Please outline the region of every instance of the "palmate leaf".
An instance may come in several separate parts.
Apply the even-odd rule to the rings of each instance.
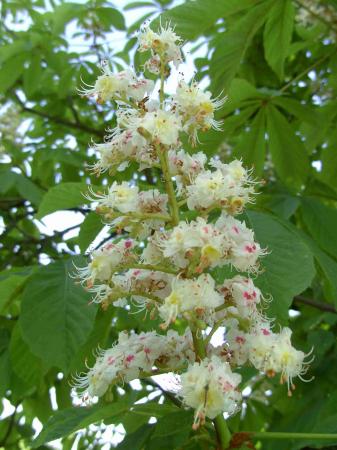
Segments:
[[[81,225],[78,240],[79,245],[82,253],[84,253],[92,242],[102,229],[104,225],[100,216],[96,212],[92,212],[87,214],[82,224]]]
[[[253,7],[261,1],[259,0],[231,0],[197,0],[193,1],[189,0],[180,5],[165,12],[153,23],[153,29],[159,25],[159,20],[164,24],[170,21],[175,27],[175,31],[184,39],[195,39],[201,35],[217,21],[217,19],[227,17],[231,15]]]
[[[93,327],[96,310],[94,305],[88,305],[90,297],[81,286],[76,285],[70,275],[75,270],[70,260],[56,262],[40,268],[40,270],[32,276],[24,291],[22,301],[22,310],[19,321],[21,326],[23,337],[33,353],[40,357],[46,364],[57,367],[65,371],[68,370],[71,360],[89,335]],[[85,262],[76,260],[78,265]]]
[[[89,203],[89,200],[86,199],[83,194],[87,192],[88,187],[85,183],[79,182],[69,182],[65,183],[61,183],[54,186],[45,194],[42,200],[36,217],[39,219],[55,211],[68,209],[85,204]]]
[[[283,221],[275,216],[249,210],[246,214],[249,226],[254,230],[256,239],[262,247],[267,248],[268,254],[262,258],[261,263],[263,270],[262,274],[257,277],[256,283],[262,290],[266,294],[270,293],[273,299],[268,308],[268,316],[275,317],[279,321],[285,323],[288,318],[288,310],[293,300],[294,296],[299,294],[305,290],[310,285],[315,273],[315,269],[312,252],[307,245],[300,237],[298,233],[288,226],[287,222]]]
[[[325,205],[317,199],[308,197],[302,198],[301,210],[304,223],[306,228],[308,229],[314,240],[320,247],[334,258],[337,258],[337,209]]]
[[[249,130],[243,133],[238,144],[233,151],[233,156],[239,159],[241,158],[247,167],[252,167],[256,176],[261,176],[264,166],[266,151],[265,129],[266,121],[265,113],[264,109],[260,109],[251,123]]]
[[[272,105],[268,105],[267,110],[267,128],[269,139],[269,147],[275,169],[281,180],[291,191],[300,190],[305,183],[309,172],[309,160],[304,145],[298,136],[296,136],[293,130],[283,115]]]
[[[99,404],[91,407],[72,407],[57,412],[50,419],[33,443],[32,448],[38,448],[42,445],[53,440],[66,436],[82,428],[84,428],[91,424],[99,422],[102,420],[109,418],[109,420],[118,420],[119,416],[127,412],[129,404],[122,400],[115,403],[104,405]]]
[[[268,63],[282,81],[284,77],[284,63],[285,59],[288,54],[292,36],[295,12],[294,4],[292,0],[277,0],[269,12],[264,31],[264,42],[265,56]]]
[[[242,60],[247,49],[256,33],[263,24],[271,7],[272,3],[268,0],[250,9],[241,19],[236,22],[235,26],[228,31],[216,38],[216,47],[210,62],[210,73],[212,81],[212,87],[215,92],[227,90],[232,80],[238,71]]]

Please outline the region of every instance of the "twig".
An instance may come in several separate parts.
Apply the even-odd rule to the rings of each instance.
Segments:
[[[23,111],[27,112],[52,121],[61,125],[71,128],[77,129],[100,137],[101,139],[104,135],[104,133],[100,131],[78,122],[74,122],[55,116],[49,114],[29,107],[24,104],[18,96],[14,92],[14,97],[21,107]]]
[[[167,398],[173,403],[180,408],[182,407],[182,402],[178,400],[178,398],[172,393],[166,390],[160,386],[160,384],[155,381],[151,378],[147,379],[143,379],[142,381],[147,384],[157,388],[161,391],[166,398]]]
[[[10,417],[8,427],[4,436],[0,442],[0,447],[5,447],[5,445],[12,431],[13,427],[15,423],[15,417],[18,407],[21,402],[17,404],[16,403],[15,408],[13,413]]]
[[[319,65],[335,53],[336,53],[336,49],[335,49],[331,52],[327,54],[308,67],[298,75],[291,80],[280,89],[279,92],[284,92],[295,82],[299,80],[317,66]]]
[[[336,309],[333,305],[326,303],[325,303],[308,298],[299,295],[294,298],[295,303],[296,302],[297,302],[305,304],[309,306],[311,306],[320,310],[323,311],[332,313],[337,314],[337,310]]]

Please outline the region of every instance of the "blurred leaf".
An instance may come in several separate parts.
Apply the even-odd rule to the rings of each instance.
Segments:
[[[34,386],[38,385],[42,375],[42,368],[41,361],[36,356],[31,353],[27,344],[23,340],[19,323],[17,323],[13,330],[10,345],[10,356],[12,368],[19,378],[23,379],[27,385]]]
[[[81,225],[78,240],[79,245],[82,253],[84,253],[92,242],[102,229],[104,225],[100,216],[94,212],[90,212],[85,218]]]
[[[194,39],[201,35],[219,19],[237,13],[254,6],[260,1],[258,0],[240,0],[240,2],[233,0],[190,0],[180,5],[175,7],[167,11],[160,15],[160,19],[163,26],[167,22],[171,22],[175,27],[175,31],[184,39]],[[153,29],[160,24],[158,18],[153,24]]]
[[[249,224],[253,229],[255,233],[256,239],[262,247],[267,249],[268,253],[261,261],[264,272],[258,276],[256,283],[263,291],[266,294],[271,294],[273,299],[268,308],[268,315],[282,322],[287,322],[288,316],[288,310],[293,300],[294,296],[304,291],[310,284],[315,274],[315,270],[312,253],[306,244],[294,230],[289,228],[286,222],[282,221],[277,217],[254,211],[248,211],[247,213]]]
[[[24,72],[23,80],[24,84],[24,88],[29,98],[32,95],[38,90],[40,89],[40,83],[43,71],[41,64],[41,55],[37,54],[33,54],[32,58],[31,58],[29,66]]]
[[[282,81],[284,78],[284,61],[288,54],[292,36],[295,11],[294,5],[292,0],[278,0],[274,4],[269,13],[264,31],[264,42],[265,56],[268,63]]]
[[[214,52],[211,58],[210,67],[210,72],[212,76],[212,85],[215,91],[227,90],[232,80],[238,71],[241,62],[248,47],[257,31],[263,24],[266,19],[267,14],[271,6],[271,1],[265,1],[251,9],[236,22],[234,26],[227,32],[217,37],[217,44]]]
[[[266,151],[265,131],[265,112],[262,107],[256,115],[251,124],[248,131],[242,134],[239,142],[233,151],[233,157],[240,159],[241,158],[246,166],[254,168],[254,175],[259,176],[261,175],[263,171]]]
[[[315,198],[303,197],[301,204],[301,210],[305,227],[308,229],[314,240],[319,246],[334,258],[337,258],[337,209],[329,207],[325,205]]]
[[[52,187],[44,196],[41,202],[36,218],[39,219],[55,211],[68,209],[85,204],[89,203],[89,200],[86,199],[83,194],[85,194],[88,190],[88,186],[84,183],[69,182],[67,183],[61,183],[57,185]]]
[[[0,93],[5,93],[8,89],[12,87],[22,74],[24,69],[24,63],[26,59],[26,54],[19,54],[7,60],[5,64],[1,67],[0,74]]]
[[[59,261],[40,268],[38,272],[34,274],[24,290],[22,301],[22,310],[19,321],[22,329],[23,337],[29,346],[32,352],[38,356],[49,365],[57,367],[67,372],[71,360],[89,335],[92,329],[96,312],[94,305],[88,306],[89,295],[69,277],[74,270],[71,261]]]
[[[97,7],[99,8],[95,8],[95,12],[99,18],[102,24],[104,24],[105,28],[107,31],[111,30],[112,26],[119,30],[125,30],[125,24],[124,17],[121,12],[114,8],[108,7]]]
[[[309,164],[307,154],[304,146],[299,137],[295,135],[293,130],[287,122],[285,118],[274,106],[270,105],[267,110],[267,127],[269,138],[269,146],[276,172],[287,187],[292,191],[301,189],[306,181],[309,171]]]
[[[54,416],[52,416],[46,425],[34,441],[32,448],[37,448],[46,443],[70,434],[73,433],[79,429],[84,428],[91,424],[98,422],[107,418],[117,418],[121,415],[126,412],[128,408],[128,404],[123,401],[121,401],[107,405],[98,404],[91,407],[74,407],[56,412]]]

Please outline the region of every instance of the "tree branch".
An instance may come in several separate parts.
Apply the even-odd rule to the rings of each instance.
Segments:
[[[182,407],[182,404],[176,396],[172,393],[166,390],[160,386],[160,384],[155,381],[151,378],[147,378],[149,379],[143,379],[142,381],[147,384],[152,386],[160,390],[164,396],[177,406],[180,408]]]
[[[49,120],[61,125],[83,131],[90,134],[93,134],[101,138],[104,136],[104,132],[97,130],[77,121],[73,122],[63,118],[51,115],[45,112],[37,110],[33,108],[26,106],[22,100],[18,97],[16,93],[14,93],[14,97],[21,107],[22,111],[30,113]]]
[[[294,298],[295,303],[300,303],[313,307],[322,311],[337,314],[337,311],[335,307],[331,304],[318,301],[304,297],[304,296],[299,295]]]

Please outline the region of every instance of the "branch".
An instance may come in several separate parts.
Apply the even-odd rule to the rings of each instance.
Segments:
[[[291,80],[282,87],[279,92],[284,92],[295,82],[299,80],[317,66],[319,65],[327,59],[331,57],[335,52],[336,54],[336,49],[333,50],[333,51],[327,54],[308,67],[298,75]]]
[[[328,312],[332,313],[337,314],[337,312],[336,308],[332,305],[331,304],[318,301],[304,297],[304,296],[299,295],[295,297],[294,296],[294,301],[300,303],[307,304],[305,305],[311,306],[322,311]]]
[[[23,112],[24,111],[52,121],[56,123],[67,127],[72,128],[79,130],[84,131],[90,134],[93,134],[102,138],[105,134],[82,123],[78,122],[74,122],[55,116],[49,114],[29,107],[24,104],[18,96],[14,92],[14,97],[21,107]]]
[[[147,378],[149,379],[143,379],[142,381],[147,384],[152,386],[160,390],[164,396],[177,406],[180,408],[182,407],[182,402],[172,393],[166,390],[160,386],[160,384],[155,381],[151,378]]]
[[[0,443],[0,447],[5,447],[5,446],[10,435],[14,426],[15,422],[15,417],[17,410],[18,407],[21,402],[17,404],[16,403],[15,408],[13,413],[10,417],[8,427],[5,434]]]

